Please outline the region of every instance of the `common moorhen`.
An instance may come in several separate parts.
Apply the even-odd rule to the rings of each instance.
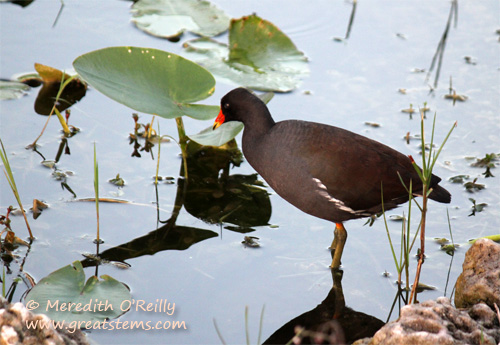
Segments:
[[[238,88],[226,94],[221,100],[221,110],[214,124],[213,129],[228,121],[241,121],[244,125],[242,144],[243,153],[247,160],[277,194],[301,210],[311,215],[336,223],[331,249],[335,251],[333,257],[331,268],[338,269],[347,233],[342,223],[347,220],[371,216],[382,211],[382,194],[385,211],[409,200],[409,196],[399,177],[409,186],[411,179],[413,192],[417,195],[422,192],[422,183],[409,157],[381,143],[346,130],[325,124],[296,120],[289,120],[275,123],[266,105],[256,96],[246,89]],[[433,175],[431,181],[431,191],[429,198],[442,203],[449,203],[452,197],[447,190],[438,185],[441,179]]]

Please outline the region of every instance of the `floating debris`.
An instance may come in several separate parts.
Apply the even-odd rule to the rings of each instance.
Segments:
[[[164,181],[165,184],[175,184],[175,177],[169,176],[161,177],[163,176],[158,176],[158,181]],[[153,176],[152,179],[155,180],[156,180],[156,176]]]
[[[434,238],[434,241],[441,245],[448,244],[450,241],[446,238]]]
[[[53,160],[44,160],[40,163],[44,166],[48,168],[52,168],[51,169],[55,167],[56,162]]]
[[[458,244],[443,244],[440,249],[446,252],[447,255],[453,256],[454,254],[454,253],[459,246]]]
[[[255,248],[260,247],[260,243],[258,243],[259,238],[254,236],[245,236],[243,241],[241,243],[248,247]]]
[[[400,215],[390,215],[389,218],[390,220],[395,221],[404,221],[405,219],[405,217]]]
[[[417,286],[417,292],[421,292],[427,290],[436,290],[437,288],[433,286],[425,284],[419,282]]]
[[[414,139],[421,140],[421,138],[420,134],[411,135],[410,132],[407,132],[405,136],[403,137],[404,139],[409,145],[410,141]]]
[[[472,198],[469,198],[469,199],[473,204],[471,208],[472,208],[472,211],[470,215],[469,213],[469,217],[471,216],[475,216],[475,213],[478,212],[478,213],[483,211],[483,209],[489,204],[485,203],[476,203],[476,200]]]
[[[412,119],[412,116],[415,112],[416,114],[416,109],[413,108],[412,104],[410,104],[410,108],[400,110],[402,111],[400,112],[406,113],[410,115],[410,119]]]
[[[468,175],[455,175],[457,176],[453,176],[448,179],[451,183],[458,183],[463,184],[465,180],[467,180],[471,177]]]
[[[480,159],[476,158],[476,162],[472,163],[471,166],[474,167],[485,167],[486,171],[482,173],[486,178],[490,177],[494,177],[494,175],[492,174],[490,169],[495,168],[496,166],[495,162],[499,160],[499,154],[492,153],[490,154],[486,154],[484,158]]]
[[[486,168],[486,171],[482,173],[485,177],[495,177],[491,171],[491,169],[496,167],[496,163],[495,162],[499,160],[499,155],[495,153],[491,153],[489,154],[487,153],[485,157],[480,159],[478,158],[477,157],[475,162],[470,165],[474,167]]]
[[[457,103],[456,102],[456,101],[465,102],[468,98],[468,97],[464,95],[460,95],[455,92],[457,91],[453,91],[453,93],[445,95],[444,97],[445,99],[449,99],[453,100],[453,104]]]
[[[407,133],[404,138],[407,144],[411,143],[410,142],[410,132],[407,132]]]
[[[118,173],[115,178],[108,180],[108,182],[115,185],[119,187],[123,187],[125,185],[125,181],[121,178],[119,173]]]
[[[410,72],[415,73],[425,73],[426,71],[425,69],[415,68]]]
[[[49,205],[37,199],[34,199],[33,202],[33,206],[31,209],[31,210],[33,213],[33,218],[36,220],[42,212],[42,210],[47,209]]]
[[[430,111],[430,107],[427,106],[427,102],[424,102],[423,107],[420,108],[420,111],[424,116],[426,112]]]
[[[464,59],[467,64],[475,65],[477,64],[477,60],[476,59],[469,56],[465,56]]]
[[[493,153],[489,154],[486,154],[484,158],[478,159],[480,158],[476,158],[476,162],[472,163],[471,166],[474,167],[495,167],[495,164],[492,162],[498,161],[500,155],[498,154]]]
[[[457,94],[452,85],[452,77],[450,76],[449,90],[449,94],[445,95],[444,98],[453,100],[453,105],[455,105],[456,101],[458,101],[463,102],[467,100],[467,96]]]
[[[477,179],[476,177],[472,182],[468,182],[464,184],[464,186],[468,192],[473,192],[481,190],[485,188],[485,185],[483,184],[476,183]]]
[[[66,181],[66,179],[68,176],[66,173],[60,170],[54,170],[52,174],[53,178],[58,181]]]
[[[430,151],[431,147],[431,144],[429,143],[425,143],[424,149],[427,151]],[[432,148],[436,148],[437,146],[436,144],[432,144]],[[422,145],[421,143],[418,147],[420,148],[421,151],[422,149]]]
[[[21,245],[29,247],[30,246],[29,243],[20,238],[16,236],[14,232],[10,230],[5,230],[6,234],[4,239],[4,243],[8,243],[12,245]],[[9,253],[12,258],[14,259],[15,257],[15,255],[11,253]],[[4,232],[3,230],[2,233]]]

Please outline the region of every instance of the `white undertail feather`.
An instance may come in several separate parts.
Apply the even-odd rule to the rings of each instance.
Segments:
[[[344,202],[333,197],[328,191],[325,185],[319,179],[315,178],[313,178],[313,180],[316,184],[318,188],[318,192],[321,196],[325,198],[330,202],[334,203],[338,209],[339,209],[346,212],[357,215],[369,216],[372,214],[363,210],[359,210],[357,211],[345,205]]]

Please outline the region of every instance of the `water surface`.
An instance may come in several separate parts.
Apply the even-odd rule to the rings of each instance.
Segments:
[[[437,87],[430,93],[435,74],[426,82],[426,75],[448,20],[450,1],[413,3],[358,1],[348,40],[333,40],[345,37],[353,4],[346,2],[317,1],[313,3],[282,1],[268,3],[218,0],[216,4],[235,18],[255,12],[280,27],[309,58],[311,73],[293,93],[276,95],[269,107],[276,121],[293,118],[332,124],[378,140],[406,154],[420,158],[417,139],[407,144],[403,136],[420,132],[418,116],[411,118],[400,109],[428,105],[431,109],[425,124],[430,130],[432,114],[437,113],[435,142],[440,143],[455,121],[459,122],[435,166],[435,174],[444,178],[442,184],[454,196],[449,206],[431,202],[427,227],[426,260],[420,282],[437,287],[418,296],[420,301],[450,294],[471,238],[498,233],[500,197],[498,177],[484,178],[484,168],[473,168],[465,157],[484,157],[486,153],[500,153],[499,82],[498,1],[459,1],[457,25],[450,27]],[[158,252],[128,259],[131,268],[125,271],[110,265],[101,266],[99,274],[108,274],[128,285],[135,300],[167,299],[176,306],[174,316],[151,312],[131,311],[120,320],[186,321],[187,330],[90,331],[90,338],[101,344],[179,343],[192,344],[221,344],[212,322],[214,318],[228,344],[245,342],[244,309],[248,305],[251,342],[256,342],[261,308],[265,305],[262,340],[291,319],[315,307],[325,299],[332,285],[329,247],[333,231],[332,224],[303,213],[271,193],[272,213],[268,225],[256,226],[250,235],[260,238],[261,248],[247,248],[241,244],[244,234],[226,229],[229,224],[210,224],[181,209],[175,223],[181,230],[196,229],[203,240],[184,239],[190,247],[179,251],[174,245]],[[156,171],[156,161],[142,151],[142,158],[134,158],[127,138],[133,128],[132,111],[91,89],[82,100],[72,107],[70,122],[82,131],[68,141],[71,154],[62,156],[56,168],[75,173],[66,180],[79,198],[93,197],[93,142],[97,144],[102,196],[117,197],[134,202],[126,205],[100,203],[102,251],[137,240],[158,228],[155,188],[151,178]],[[25,8],[10,4],[0,5],[1,54],[0,78],[9,78],[16,73],[32,71],[35,62],[67,70],[77,56],[95,49],[121,45],[151,47],[182,54],[181,43],[193,37],[187,33],[178,44],[152,37],[136,29],[130,22],[130,1],[83,2],[67,1],[56,26],[52,27],[60,2],[35,1]],[[69,192],[62,189],[38,154],[24,149],[39,133],[46,119],[32,110],[38,88],[18,100],[1,102],[1,133],[23,202],[27,205],[35,198],[46,201],[51,206],[31,225],[36,238],[23,268],[38,281],[60,267],[83,258],[81,254],[95,251],[95,204],[75,201]],[[343,256],[344,276],[342,282],[346,303],[351,308],[386,321],[396,292],[394,265],[382,221],[368,227],[363,219],[346,223],[349,236]],[[179,147],[172,142],[162,145],[160,175],[178,178],[181,164]],[[53,118],[41,140],[39,151],[48,159],[55,159],[61,140],[60,125]],[[158,189],[161,221],[172,217],[178,184],[161,184]],[[431,238],[450,237],[445,210],[449,211],[454,241],[461,245],[452,261]],[[473,194],[446,179],[464,173],[487,187]],[[1,178],[1,213],[16,202],[5,180]],[[468,97],[467,101],[454,104],[445,98],[451,77],[455,91]],[[217,82],[215,95],[206,102],[214,104],[234,86]],[[185,119],[187,133],[196,133],[211,123]],[[161,120],[161,133],[177,137],[174,120]],[[12,227],[18,236],[26,237],[23,218],[13,217]],[[122,190],[105,182],[119,173],[128,183]],[[489,205],[481,212],[471,217],[471,198]],[[248,175],[255,173],[245,161],[229,173]],[[20,301],[27,285],[19,284],[12,299]],[[20,267],[18,262],[9,264],[14,274],[7,276],[9,285]],[[390,222],[392,236],[398,236],[400,223]],[[389,213],[396,216],[408,211],[406,205]],[[152,116],[140,114],[140,123],[150,122]],[[26,248],[18,248],[19,263],[26,254]],[[377,122],[381,127],[366,126],[365,122]],[[475,64],[466,63],[465,56],[471,56]],[[381,275],[386,271],[393,275],[387,279]]]

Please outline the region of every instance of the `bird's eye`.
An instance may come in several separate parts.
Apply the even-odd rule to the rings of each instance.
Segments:
[[[230,107],[229,103],[224,103],[226,104],[223,104],[224,109],[229,109]]]

